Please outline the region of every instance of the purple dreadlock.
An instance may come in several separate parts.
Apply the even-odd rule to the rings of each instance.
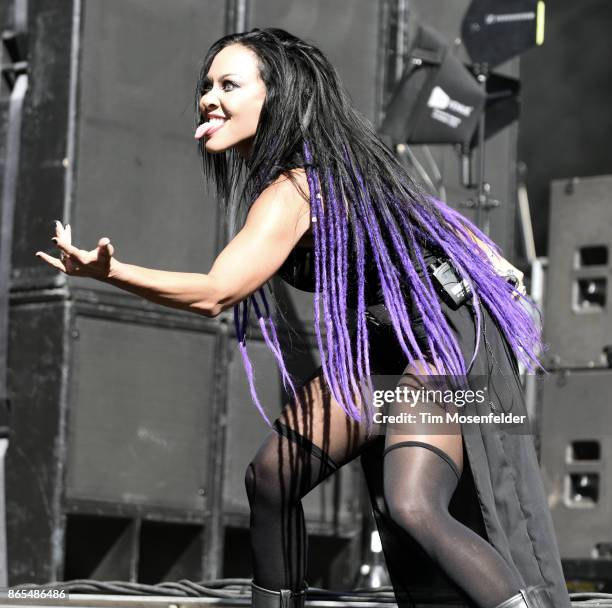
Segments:
[[[497,254],[500,249],[469,220],[445,204],[427,195],[418,187],[376,135],[370,123],[353,108],[331,64],[317,48],[281,30],[267,29],[226,36],[212,46],[201,70],[198,98],[213,58],[223,47],[238,43],[256,52],[267,93],[247,165],[231,151],[213,156],[204,154],[205,171],[216,180],[218,194],[231,201],[236,177],[247,170],[241,200],[249,204],[280,174],[293,179],[292,169],[303,167],[307,176],[315,255],[315,328],[324,377],[336,401],[350,417],[361,422],[365,418],[358,405],[371,389],[366,311],[366,261],[371,255],[396,337],[409,364],[426,359],[411,328],[405,293],[407,288],[426,328],[428,349],[438,374],[465,377],[478,352],[483,305],[495,320],[519,361],[531,372],[541,367],[538,357],[542,345],[540,329],[529,309],[533,302],[514,291],[511,285],[499,276],[475,237]],[[441,250],[471,287],[478,330],[473,354],[467,366],[456,339],[442,311],[438,295],[426,270],[423,251],[426,246]],[[250,304],[255,311],[261,332],[278,363],[285,387],[295,393],[295,387],[286,368],[265,293],[262,288],[235,307],[236,332],[253,400],[267,423],[271,424],[257,398],[253,370],[245,347]],[[349,270],[352,284],[356,281],[356,332],[353,342],[347,328]],[[321,332],[321,316],[326,331]]]

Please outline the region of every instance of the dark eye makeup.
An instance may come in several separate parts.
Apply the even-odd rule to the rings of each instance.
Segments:
[[[222,83],[222,89],[225,91],[234,89],[240,87],[237,83],[233,81],[228,79],[224,79]],[[212,87],[212,80],[205,80],[201,89],[201,94],[203,95],[209,91]]]

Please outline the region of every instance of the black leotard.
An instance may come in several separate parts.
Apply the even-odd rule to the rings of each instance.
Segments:
[[[277,273],[286,282],[298,289],[310,292],[315,292],[315,261],[313,248],[297,246],[292,251]],[[368,255],[366,261],[365,297],[367,310],[366,314],[369,324],[377,327],[391,329],[391,323],[389,315],[384,303],[384,299],[376,267],[371,255]],[[407,288],[404,293],[408,307],[408,311],[412,322],[412,329],[421,348],[427,348],[426,331],[420,314]],[[347,306],[352,309],[356,309],[357,296],[355,282],[350,282],[347,295]],[[440,256],[427,248],[423,248],[423,254],[426,266]],[[421,278],[423,274],[419,264],[415,264],[415,270]]]

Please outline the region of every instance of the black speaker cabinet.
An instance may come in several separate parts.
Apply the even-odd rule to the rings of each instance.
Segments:
[[[323,0],[313,0],[309,2],[268,0],[252,0],[247,3],[246,21],[247,29],[251,27],[279,27],[319,46],[337,69],[354,103],[369,120],[376,123],[381,109],[385,71],[385,56],[392,51],[392,42],[388,38],[390,13],[395,3],[388,0],[373,2],[369,0],[351,0],[343,2],[327,2]]]
[[[612,555],[612,489],[610,485],[612,465],[612,418],[610,414],[610,396],[612,388],[612,370],[558,370],[543,380],[541,387],[541,411],[539,416],[541,465],[561,555],[564,560],[587,559],[607,564],[609,574]]]
[[[79,577],[118,578],[153,582],[175,576],[203,577],[214,565],[212,513],[215,494],[210,454],[218,449],[214,424],[223,401],[223,374],[227,341],[225,323],[154,306],[101,283],[61,276],[33,256],[38,249],[52,251],[53,219],[72,224],[75,245],[91,250],[102,236],[111,237],[120,260],[152,267],[188,271],[207,271],[213,259],[219,231],[216,201],[203,188],[200,163],[193,140],[195,82],[204,50],[226,30],[225,7],[215,2],[148,0],[35,0],[28,3],[30,85],[25,103],[11,278],[10,389],[12,404],[12,431],[7,459],[8,546],[11,584]]]
[[[546,298],[545,319],[545,338],[550,344],[549,358],[554,367],[599,367],[609,365],[607,350],[612,347],[612,318],[610,302],[610,283],[612,279],[612,211],[611,198],[612,176],[555,180],[551,185],[551,201],[549,227],[549,263],[546,292],[552,296]]]
[[[13,306],[11,318],[11,377],[13,416],[7,475],[9,558],[13,582],[88,577],[147,580],[138,574],[147,559],[173,555],[158,574],[168,577],[173,569],[187,568],[190,576],[202,576],[203,537],[210,514],[210,476],[209,455],[213,447],[214,410],[220,394],[214,380],[215,366],[224,343],[223,335],[209,324],[181,317],[158,316],[108,305],[101,314],[99,306],[61,301],[21,302]],[[167,532],[156,549],[144,548],[156,525]],[[199,542],[199,562],[189,555],[189,567],[181,561],[185,545]]]

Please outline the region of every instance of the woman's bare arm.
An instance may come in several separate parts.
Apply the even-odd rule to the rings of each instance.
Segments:
[[[107,239],[101,239],[97,249],[90,252],[79,250],[70,243],[70,235],[60,224],[57,234],[57,245],[67,258],[63,261],[38,251],[37,255],[59,270],[75,276],[89,276],[108,283],[157,303],[213,317],[254,292],[275,274],[310,225],[309,206],[289,179],[280,178],[263,192],[251,207],[244,226],[219,254],[207,274],[174,272],[152,269],[123,263],[114,258],[112,246]]]

